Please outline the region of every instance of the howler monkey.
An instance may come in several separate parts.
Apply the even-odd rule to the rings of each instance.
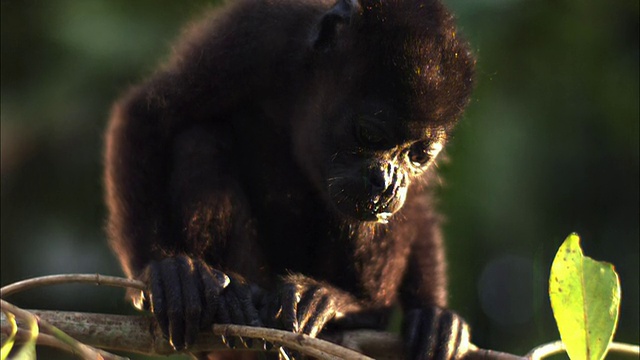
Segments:
[[[210,15],[186,31],[168,62],[146,81],[132,89],[115,104],[106,137],[106,197],[110,213],[108,224],[111,242],[128,276],[148,282],[149,291],[135,298],[149,304],[164,334],[176,349],[184,349],[193,343],[198,331],[218,322],[274,327],[315,336],[324,331],[354,327],[385,328],[390,309],[400,303],[404,313],[403,336],[408,359],[455,359],[469,339],[466,323],[446,308],[445,264],[437,216],[429,199],[428,184],[434,160],[469,99],[475,62],[464,40],[457,34],[451,14],[436,0],[239,0]]]

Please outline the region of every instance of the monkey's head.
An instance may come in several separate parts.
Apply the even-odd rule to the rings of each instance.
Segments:
[[[299,161],[319,190],[339,212],[355,220],[385,222],[403,206],[410,186],[421,179],[443,146],[448,134],[461,115],[470,95],[475,62],[465,42],[457,35],[452,17],[437,0],[340,0],[321,17],[311,35],[313,40],[308,57],[313,79],[304,93],[305,101],[302,112],[294,119],[294,147]]]

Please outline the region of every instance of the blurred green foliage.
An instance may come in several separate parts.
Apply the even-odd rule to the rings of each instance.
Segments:
[[[567,232],[579,232],[586,253],[614,264],[622,282],[621,315],[616,340],[639,343],[639,45],[639,4],[637,0],[598,1],[558,0],[447,0],[478,57],[477,88],[471,105],[448,149],[449,160],[441,163],[441,208],[447,217],[446,233],[450,263],[451,303],[472,325],[474,342],[485,348],[521,353],[543,342],[558,339],[547,296],[546,281],[554,254]],[[1,0],[1,284],[32,276],[68,272],[121,273],[109,249],[102,229],[105,215],[102,199],[101,169],[102,135],[112,101],[130,85],[145,77],[169,52],[170,43],[183,24],[211,5],[209,1],[130,0]],[[131,311],[121,292],[80,286],[68,286],[34,291],[12,298],[21,307],[120,312]]]

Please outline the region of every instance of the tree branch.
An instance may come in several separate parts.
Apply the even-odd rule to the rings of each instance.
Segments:
[[[222,337],[239,337],[246,351],[264,351],[265,341],[322,359],[335,359],[372,360],[361,354],[367,354],[381,360],[388,359],[401,359],[403,352],[401,341],[394,334],[365,330],[345,332],[333,337],[331,342],[285,331],[234,325],[214,325],[211,332],[203,331],[189,351],[194,353],[227,350],[228,346],[223,342]],[[83,313],[34,310],[32,312],[45,324],[50,324],[83,344],[109,350],[115,350],[152,355],[175,355],[175,351],[163,337],[154,319],[147,316],[129,316]],[[145,290],[147,285],[139,281],[96,274],[63,274],[29,279],[5,286],[0,289],[0,298],[5,298],[11,294],[46,285],[73,283],[87,283]],[[481,349],[471,345],[464,360],[521,360],[525,358],[510,354]],[[3,313],[1,323],[3,339],[10,333],[10,325]],[[244,338],[256,339],[258,341],[245,341]]]
[[[233,325],[214,325],[212,333],[202,332],[189,350],[195,353],[229,349],[222,340],[221,335],[228,337],[235,336],[258,339],[244,349],[248,351],[265,351],[263,339],[281,346],[325,359],[344,359],[365,360],[370,358],[343,347],[354,348],[380,360],[401,359],[402,347],[400,339],[392,334],[368,330],[349,331],[341,335],[336,344],[306,336],[280,330]],[[33,310],[32,313],[84,344],[112,351],[121,351],[152,355],[166,356],[177,353],[163,337],[153,318],[146,316],[131,316],[55,311]],[[465,360],[491,359],[496,360],[515,360],[524,358],[514,355],[474,348],[468,354]],[[9,332],[9,325],[3,313],[0,321],[3,337]],[[242,345],[248,342],[240,341]]]

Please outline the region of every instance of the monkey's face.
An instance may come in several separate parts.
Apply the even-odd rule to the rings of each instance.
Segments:
[[[406,199],[408,188],[433,162],[436,156],[442,148],[444,141],[444,132],[436,129],[426,129],[422,126],[411,127],[409,123],[385,116],[383,111],[352,114],[350,119],[343,121],[348,127],[337,130],[345,133],[341,136],[346,146],[336,146],[327,166],[325,182],[326,190],[335,208],[348,217],[363,221],[375,221],[384,223],[401,208]]]
[[[444,127],[422,119],[409,121],[410,116],[403,116],[391,106],[379,101],[356,100],[351,98],[338,105],[328,105],[323,112],[317,112],[318,106],[304,106],[307,112],[300,115],[294,134],[294,152],[298,157],[299,163],[331,207],[343,215],[355,220],[385,223],[404,205],[410,184],[419,181],[442,148],[446,137]]]

